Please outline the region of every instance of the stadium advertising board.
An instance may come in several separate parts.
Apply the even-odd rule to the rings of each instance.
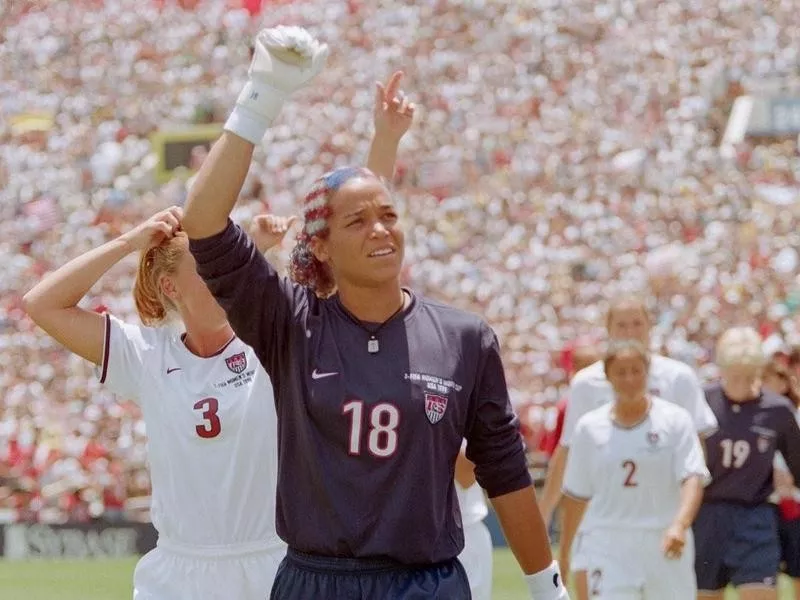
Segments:
[[[193,151],[201,147],[207,152],[213,143],[222,133],[222,124],[210,124],[184,127],[180,129],[166,130],[159,131],[151,136],[150,141],[159,160],[156,172],[156,180],[161,183],[168,181],[176,170],[181,169],[188,171],[193,170]]]
[[[74,559],[93,558],[118,558],[142,555],[155,547],[157,536],[155,529],[150,523],[121,522],[115,523],[59,524],[20,523],[0,525],[0,556],[6,560],[16,560],[64,558]]]
[[[800,98],[794,97],[773,99],[771,103],[771,111],[772,129],[776,135],[792,135],[800,133]]]

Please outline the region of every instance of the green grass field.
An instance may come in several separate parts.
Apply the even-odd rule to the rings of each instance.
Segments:
[[[0,599],[5,600],[131,600],[131,579],[135,560],[97,560],[84,561],[0,562]],[[518,567],[508,550],[497,550],[495,554],[493,600],[528,600]],[[791,592],[784,586],[779,600],[794,600]],[[728,599],[733,600],[736,596],[732,593]]]

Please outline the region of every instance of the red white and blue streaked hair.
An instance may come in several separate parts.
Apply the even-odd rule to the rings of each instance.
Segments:
[[[297,236],[297,240],[290,257],[289,274],[292,280],[311,289],[320,297],[327,297],[335,291],[336,284],[329,267],[316,258],[311,249],[311,240],[315,237],[326,239],[329,234],[329,220],[332,213],[330,202],[332,197],[344,184],[353,179],[382,179],[367,168],[347,166],[338,168],[323,175],[316,180],[303,202],[303,228]]]

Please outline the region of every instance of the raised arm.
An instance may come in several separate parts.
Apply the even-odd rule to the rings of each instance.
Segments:
[[[226,227],[229,215],[235,205],[249,169],[255,147],[253,143],[229,131],[223,131],[222,135],[212,147],[208,156],[204,161],[188,194],[183,227],[189,237],[193,239],[207,238],[220,232]]]
[[[385,86],[381,82],[376,82],[376,94],[374,112],[374,124],[375,130],[368,158],[367,167],[374,173],[384,178],[389,182],[393,181],[399,143],[413,121],[415,106],[400,90],[400,86],[403,76],[403,71],[397,71],[391,77]]]
[[[305,30],[298,27],[278,27],[261,31],[257,36],[248,79],[225,126],[225,131],[203,163],[188,197],[183,226],[190,239],[190,249],[195,259],[198,272],[217,301],[223,308],[237,336],[253,348],[273,376],[278,371],[274,349],[284,343],[283,335],[294,313],[293,306],[302,300],[301,291],[278,275],[242,229],[230,222],[229,215],[238,197],[249,167],[255,145],[260,143],[268,127],[278,115],[285,100],[294,91],[309,82],[324,66],[328,51]]]
[[[172,236],[179,227],[181,208],[173,207],[157,214],[129,232],[89,252],[74,259],[47,276],[23,297],[23,307],[32,320],[52,337],[76,354],[98,365],[102,363],[104,343],[105,322],[103,316],[92,311],[81,308],[77,305],[100,278],[113,266],[131,253],[155,245]]]
[[[282,26],[261,31],[256,37],[253,58],[248,72],[249,77],[224,128],[222,136],[214,145],[208,157],[204,162],[188,196],[183,226],[190,239],[207,238],[223,231],[240,192],[249,168],[254,147],[261,142],[268,128],[278,115],[285,101],[294,91],[308,83],[324,66],[328,53],[327,46],[321,44],[302,28]]]

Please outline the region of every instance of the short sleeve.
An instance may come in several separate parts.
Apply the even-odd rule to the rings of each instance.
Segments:
[[[564,494],[577,499],[584,500],[590,499],[594,493],[592,478],[594,470],[592,444],[592,438],[585,419],[581,419],[576,426],[572,438],[569,452],[567,458],[562,489]]]
[[[155,331],[148,328],[127,324],[116,318],[106,313],[103,357],[100,369],[100,383],[104,384],[113,392],[127,399],[140,401],[141,382],[146,369],[145,359],[148,352],[152,351],[156,342]]]
[[[677,374],[673,384],[674,388],[673,401],[687,410],[693,422],[695,430],[700,436],[708,436],[718,429],[717,419],[706,400],[705,394],[697,376],[690,368],[686,367]]]
[[[700,476],[705,486],[710,482],[710,474],[706,464],[701,444],[690,415],[682,410],[674,419],[677,443],[675,450],[675,470],[674,474],[677,481],[681,482],[692,476]]]

